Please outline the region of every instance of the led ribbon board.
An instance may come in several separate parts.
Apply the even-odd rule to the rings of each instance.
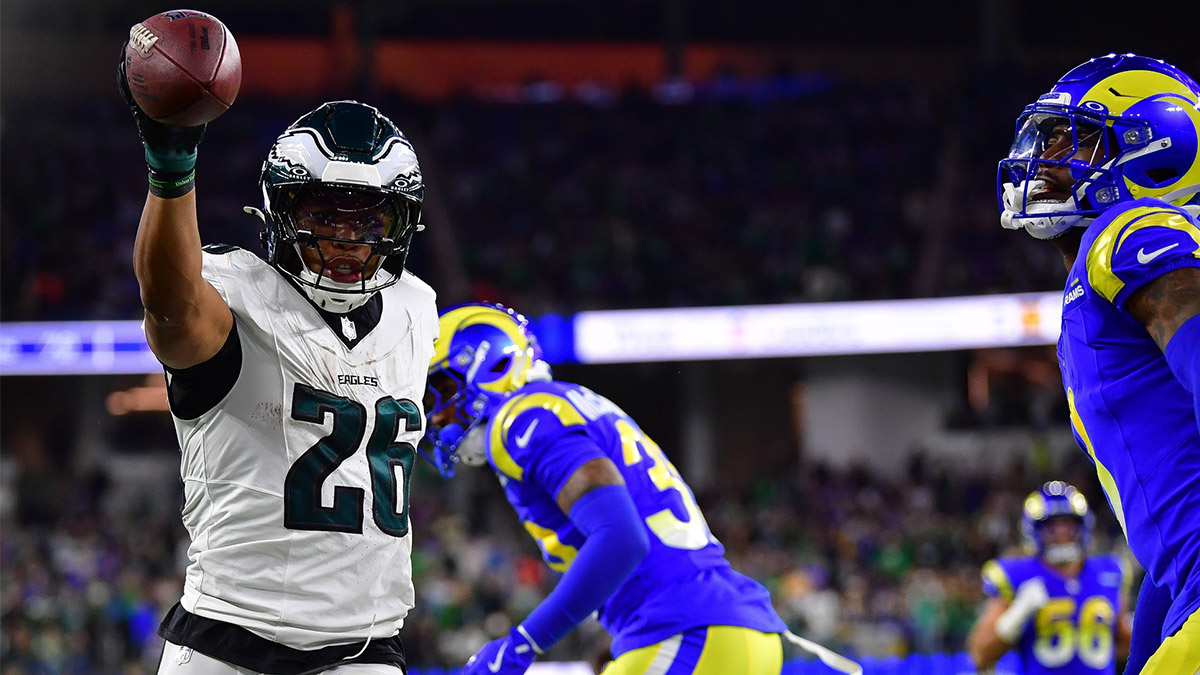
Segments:
[[[162,367],[150,351],[139,321],[87,321],[83,322],[37,322],[0,324],[0,375],[61,375],[139,373],[162,372]]]
[[[571,317],[546,316],[532,320],[549,362],[610,363],[796,357],[827,355],[931,351],[1055,344],[1060,330],[1062,293],[1047,293],[885,301],[581,312]],[[161,372],[161,366],[149,350],[139,321],[0,323],[0,375],[69,375]]]
[[[586,312],[575,315],[575,355],[580,363],[614,363],[648,361],[682,361],[930,351],[1054,344],[1060,331],[1062,293],[1048,293],[886,301]]]

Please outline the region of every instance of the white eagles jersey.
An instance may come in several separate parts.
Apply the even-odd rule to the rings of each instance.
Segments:
[[[434,290],[406,271],[399,282],[383,289],[380,320],[349,349],[303,294],[267,263],[248,251],[228,247],[222,254],[203,253],[203,277],[215,287],[232,310],[242,353],[240,370],[227,396],[194,419],[182,419],[172,410],[182,454],[181,469],[185,500],[181,516],[191,538],[182,607],[193,614],[241,626],[268,640],[301,650],[393,636],[414,604],[408,512],[408,483],[424,421],[420,404],[438,327]]]

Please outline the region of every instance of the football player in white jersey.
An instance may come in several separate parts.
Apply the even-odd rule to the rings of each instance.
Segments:
[[[183,596],[158,629],[166,644],[157,673],[203,675],[336,672],[356,675],[403,673],[404,655],[398,632],[413,602],[408,511],[409,478],[423,425],[421,398],[438,328],[434,291],[403,268],[411,237],[417,231],[424,188],[417,158],[407,138],[374,107],[351,101],[328,102],[297,120],[276,140],[262,169],[263,209],[246,208],[262,219],[266,259],[236,247],[201,247],[194,187],[196,152],[204,127],[169,127],[149,119],[131,100],[122,60],[119,82],[135,117],[149,168],[149,191],[135,241],[135,269],[145,310],[144,327],[149,345],[166,370],[170,406],[182,452],[183,520],[191,539]]]

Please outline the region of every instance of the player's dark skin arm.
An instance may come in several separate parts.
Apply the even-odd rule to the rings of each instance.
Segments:
[[[1118,610],[1115,629],[1115,657],[1119,660],[1124,660],[1128,658],[1132,637],[1132,624],[1131,615],[1126,601],[1122,601]]]
[[[586,463],[577,469],[568,480],[557,496],[556,501],[563,513],[569,514],[572,507],[578,499],[591,490],[600,487],[611,485],[624,485],[623,477],[613,462],[606,458],[597,458]]]
[[[1143,324],[1160,349],[1164,351],[1172,337],[1185,322],[1200,313],[1200,268],[1187,267],[1173,270],[1150,282],[1132,294],[1127,304],[1128,311]]]
[[[148,194],[134,243],[134,267],[145,312],[145,330],[149,346],[158,359],[167,366],[180,369],[204,362],[216,354],[224,343],[232,327],[233,316],[223,298],[202,276],[201,242],[198,230],[195,190],[177,198],[164,199]]]

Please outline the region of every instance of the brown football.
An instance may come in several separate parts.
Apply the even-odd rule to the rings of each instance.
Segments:
[[[217,118],[231,106],[239,91],[241,80],[241,58],[234,37],[217,17],[195,10],[172,10],[155,15],[131,27],[124,55],[127,80],[135,102],[151,119],[177,126],[199,126]]]

